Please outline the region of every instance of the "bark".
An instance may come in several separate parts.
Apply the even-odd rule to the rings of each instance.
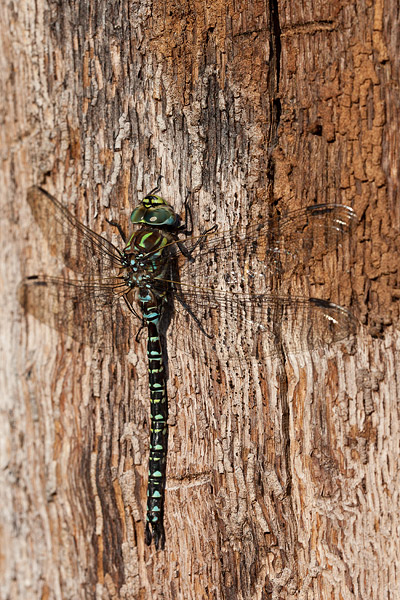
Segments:
[[[1,5],[1,129],[2,355],[1,382],[2,598],[275,598],[397,598],[400,584],[396,562],[400,552],[396,523],[399,511],[398,416],[399,228],[398,176],[399,156],[399,20],[396,2],[227,2],[30,1]],[[164,552],[144,546],[149,416],[145,340],[130,339],[130,353],[94,351],[24,314],[17,302],[17,283],[24,275],[61,270],[34,222],[25,199],[28,187],[35,183],[48,189],[84,223],[116,243],[118,238],[105,219],[118,219],[127,231],[130,211],[154,185],[162,173],[162,195],[182,214],[188,188],[196,232],[219,222],[221,228],[257,222],[315,202],[338,202],[354,207],[360,220],[351,242],[310,262],[304,272],[310,294],[350,307],[361,319],[356,339],[301,355],[268,357],[260,365],[243,363],[219,369],[201,360],[201,335],[192,331],[169,351],[169,401],[170,421]]]

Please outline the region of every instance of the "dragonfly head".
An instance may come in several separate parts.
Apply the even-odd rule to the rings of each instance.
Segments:
[[[163,198],[153,194],[148,194],[142,201],[140,205],[133,210],[130,218],[132,223],[137,224],[144,224],[157,227],[162,227],[169,226],[176,227],[180,225],[180,218],[174,211],[172,207],[167,204]]]

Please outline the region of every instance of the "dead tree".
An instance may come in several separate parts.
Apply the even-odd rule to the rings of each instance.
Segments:
[[[395,565],[400,552],[395,519],[399,513],[398,323],[399,275],[398,129],[399,27],[396,2],[354,3],[230,2],[30,1],[18,4],[4,3],[1,9],[2,67],[1,71],[2,327],[2,598],[197,598],[314,598],[395,598],[400,584]],[[99,352],[23,313],[17,301],[17,282],[28,274],[63,270],[35,224],[25,199],[29,185],[40,184],[56,196],[77,218],[118,245],[118,234],[106,221],[118,219],[127,230],[130,211],[162,175],[162,195],[182,214],[188,189],[195,233],[218,222],[220,230],[282,218],[287,212],[318,203],[340,203],[354,207],[360,221],[347,242],[297,267],[310,294],[350,308],[361,322],[356,336],[332,347],[322,346],[301,354],[262,355],[257,364],[241,361],[203,362],[201,333],[180,332],[177,345],[168,344],[170,424],[165,519],[167,542],[163,551],[144,545],[149,417],[145,341],[131,337],[127,352]],[[223,270],[224,262],[208,267]]]

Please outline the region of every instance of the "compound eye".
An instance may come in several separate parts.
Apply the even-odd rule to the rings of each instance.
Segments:
[[[170,207],[164,205],[164,206],[153,207],[148,209],[144,218],[145,222],[150,225],[163,226],[172,226],[176,224],[177,220],[177,216],[174,212]]]
[[[144,219],[147,209],[142,205],[141,205],[136,208],[135,208],[131,214],[130,219],[132,223],[136,224],[146,222]]]

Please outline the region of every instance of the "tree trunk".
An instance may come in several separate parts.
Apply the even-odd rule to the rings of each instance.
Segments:
[[[375,599],[400,597],[400,582],[396,562],[400,552],[396,521],[399,510],[398,324],[399,320],[399,263],[398,140],[399,28],[397,2],[252,2],[60,2],[29,1],[1,5],[2,70],[1,77],[2,336],[1,502],[2,508],[2,598],[172,598]],[[127,231],[130,212],[162,175],[161,194],[182,215],[187,191],[196,233],[218,223],[221,229],[252,224],[315,203],[341,203],[354,207],[360,220],[351,241],[310,261],[301,274],[310,294],[350,308],[361,319],[356,338],[298,355],[275,354],[256,364],[221,361],[218,368],[201,360],[201,334],[194,328],[174,347],[174,319],[169,336],[168,390],[170,419],[165,513],[166,547],[157,551],[144,543],[149,421],[149,401],[145,340],[132,337],[129,353],[103,353],[85,346],[23,313],[16,298],[20,278],[40,272],[57,273],[62,269],[44,240],[25,201],[31,184],[43,185],[85,224],[120,245],[107,219],[119,220]]]

